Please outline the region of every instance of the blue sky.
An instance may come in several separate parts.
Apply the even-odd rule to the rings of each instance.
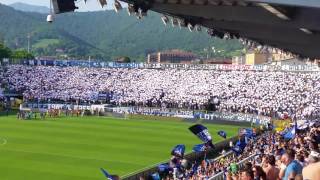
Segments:
[[[79,11],[94,11],[103,10],[97,0],[88,0],[87,4],[84,3],[84,0],[79,0],[76,3],[79,8],[78,12]],[[48,6],[49,8],[49,0],[0,0],[0,3],[5,4],[11,4],[17,2],[21,2],[34,5]],[[107,2],[110,4],[112,3],[113,5],[113,2],[110,2],[110,0]],[[108,9],[110,8],[112,7],[108,7]]]

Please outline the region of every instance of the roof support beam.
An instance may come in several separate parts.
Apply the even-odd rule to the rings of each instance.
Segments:
[[[271,39],[276,40],[280,42],[290,43],[304,45],[312,44],[313,43],[318,44],[319,41],[320,43],[320,35],[317,34],[311,35],[304,32],[299,29],[287,29],[274,27],[272,26],[256,24],[249,23],[235,22],[220,21],[210,20],[203,20],[202,19],[201,24],[207,27],[214,28],[212,29],[225,30],[231,32],[236,32],[240,34],[240,35],[249,34],[254,37],[259,38]]]
[[[281,28],[294,29],[304,28],[309,29],[313,31],[320,31],[320,11],[315,9],[301,8],[298,13],[298,16],[295,16],[291,21],[285,21],[259,6],[252,6],[248,7],[242,6],[226,6],[204,5],[196,5],[170,4],[154,3],[150,9],[162,13],[180,16],[186,16],[197,17],[207,19],[221,20],[226,21],[245,22],[268,25]],[[300,26],[303,24],[303,27]]]
[[[248,2],[261,3],[275,4],[287,6],[298,6],[303,7],[316,8],[320,8],[320,1],[318,0],[244,0]]]

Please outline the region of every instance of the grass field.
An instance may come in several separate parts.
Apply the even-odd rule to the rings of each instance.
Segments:
[[[0,116],[0,180],[7,180],[101,180],[105,179],[98,168],[103,167],[113,174],[124,175],[169,159],[171,149],[178,144],[185,144],[188,152],[190,152],[193,145],[202,143],[196,137],[189,132],[188,127],[193,124],[175,120],[171,121],[165,120],[143,120],[135,118],[129,119],[119,119],[103,117],[63,117],[55,119],[37,120],[27,121],[17,120],[15,115],[7,117],[5,116]],[[223,140],[216,135],[217,131],[223,129],[231,136],[235,136],[239,127],[233,126],[207,124],[207,126],[212,134],[215,142]]]

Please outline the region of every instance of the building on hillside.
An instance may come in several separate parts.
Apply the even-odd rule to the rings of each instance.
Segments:
[[[268,54],[264,53],[252,52],[250,52],[246,54],[246,58],[245,58],[246,63],[244,64],[249,65],[255,65],[264,64],[268,62]]]
[[[236,56],[232,58],[232,64],[237,65],[242,65],[246,64],[246,57],[244,56]]]
[[[302,60],[295,58],[289,58],[291,59],[287,59],[281,60],[273,61],[269,64],[274,65],[284,66],[282,65],[296,66],[301,65],[299,66],[310,65],[315,65],[311,62],[306,61],[308,60]]]
[[[289,59],[293,59],[294,57],[289,54],[283,53],[273,53],[272,56],[272,61],[280,61]]]
[[[190,52],[179,50],[168,50],[170,51],[156,52],[158,53],[148,54],[147,62],[150,63],[191,63],[192,61],[197,59],[197,56],[194,54]]]

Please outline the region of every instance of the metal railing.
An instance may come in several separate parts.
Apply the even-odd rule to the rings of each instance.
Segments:
[[[244,165],[246,162],[253,161],[255,159],[256,155],[255,153],[254,155],[252,155],[244,159],[237,163],[237,164],[240,170],[241,169],[242,169]],[[220,172],[216,174],[212,177],[208,179],[210,180],[223,180],[225,179],[225,175],[223,174],[226,172]],[[229,167],[228,168],[229,170]]]
[[[207,158],[216,158],[213,160],[219,160],[222,158],[228,157],[232,155],[233,154],[230,150],[226,153],[217,157],[217,152],[221,152],[220,151],[229,147],[229,142],[232,141],[233,143],[237,141],[238,137],[234,137],[223,141],[216,144],[215,145],[215,149],[211,151],[207,154]],[[141,177],[147,178],[150,175],[158,171],[158,165],[165,163],[168,163],[168,161],[164,161],[166,162],[157,163],[157,164],[150,167],[147,167],[143,169],[137,171],[121,177],[121,179],[126,180],[135,180],[140,178]],[[185,154],[185,159],[186,159],[190,162],[194,161],[203,160],[204,154],[205,153],[197,153],[193,152],[186,155]]]

